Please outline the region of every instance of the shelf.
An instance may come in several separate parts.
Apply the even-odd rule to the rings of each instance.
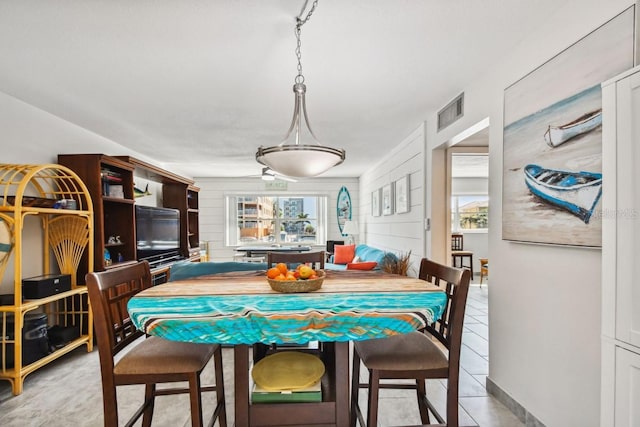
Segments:
[[[136,200],[131,199],[114,197],[106,196],[102,196],[102,200],[105,202],[113,203],[134,204]]]
[[[85,286],[80,286],[76,288],[68,291],[55,294],[45,298],[30,300],[25,300],[21,306],[24,312],[32,310],[46,304],[60,300],[70,296],[85,294],[89,293],[88,292]]]
[[[4,274],[9,260],[13,260],[13,305],[0,307],[3,316],[13,315],[13,339],[8,339],[10,332],[0,337],[0,355],[13,354],[14,367],[3,370],[0,363],[0,378],[11,382],[13,395],[22,394],[25,376],[82,345],[87,345],[87,351],[93,351],[93,319],[88,303],[88,293],[86,287],[78,285],[78,279],[84,280],[84,272],[93,270],[94,217],[93,202],[87,187],[79,176],[69,168],[56,164],[34,165],[0,164],[0,193],[6,195],[0,205],[0,219],[10,226],[11,242],[8,252],[13,256],[6,256],[0,262],[0,277]],[[42,275],[51,274],[56,261],[59,273],[71,275],[71,290],[38,299],[23,300],[22,287],[24,258],[27,254],[23,246],[23,233],[28,233],[31,239],[37,232],[30,223],[25,223],[26,217],[38,217],[42,242]],[[23,365],[20,353],[29,354],[23,344],[24,315],[40,309],[46,316],[46,325],[77,326],[80,337],[49,354],[27,365]],[[35,207],[34,201],[74,200],[78,209],[55,209],[47,202]],[[12,202],[9,206],[7,201],[11,196]],[[31,195],[23,198],[24,193]]]
[[[124,266],[134,264],[138,262],[137,260],[126,260],[128,261],[117,262],[113,262],[111,265],[105,266],[105,270],[107,270]]]
[[[106,248],[113,247],[120,247],[125,245],[127,243],[123,242],[119,242],[121,243],[107,243],[104,245]]]

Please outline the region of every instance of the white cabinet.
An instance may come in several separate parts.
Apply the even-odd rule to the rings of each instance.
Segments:
[[[640,427],[640,333],[640,212],[640,132],[640,67],[637,67],[603,84],[603,193],[602,302],[602,393],[601,426]]]
[[[616,347],[615,361],[616,365],[615,386],[615,426],[640,426],[640,354],[629,351],[621,347]]]

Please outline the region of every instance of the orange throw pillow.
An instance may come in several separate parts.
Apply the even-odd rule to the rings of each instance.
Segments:
[[[348,263],[347,266],[347,270],[372,270],[377,266],[377,262],[375,261],[369,261],[371,262],[366,262]]]
[[[353,259],[355,255],[355,245],[335,245],[334,248],[334,264],[346,264],[350,263]]]

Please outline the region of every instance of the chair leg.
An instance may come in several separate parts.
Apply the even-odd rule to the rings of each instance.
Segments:
[[[356,427],[359,407],[358,408],[359,388],[359,384],[360,366],[361,362],[359,356],[355,350],[353,353],[352,371],[351,392],[351,399],[350,422],[350,427]]]
[[[219,345],[214,354],[215,379],[216,385],[216,394],[217,400],[216,411],[219,407],[218,419],[219,425],[221,427],[227,427],[227,422],[225,402],[225,398],[224,379],[223,370],[222,351]]]
[[[191,423],[192,427],[201,427],[203,423],[202,416],[202,409],[200,387],[200,378],[199,373],[193,373],[189,375],[189,392],[190,396],[191,418]]]
[[[155,401],[155,397],[156,385],[154,384],[145,384],[145,403],[148,402],[150,403],[145,407],[143,414],[142,427],[151,427],[152,420]]]
[[[378,406],[379,394],[379,382],[380,380],[378,371],[369,369],[369,387],[368,406],[367,423],[367,427],[376,427],[377,425]]]
[[[105,384],[103,378],[103,405],[104,427],[118,427],[118,417],[117,396],[116,394],[115,385],[111,384]]]
[[[416,390],[418,402],[418,406],[420,414],[422,424],[430,424],[430,420],[429,415],[427,403],[426,388],[425,380],[420,379],[416,379]]]
[[[447,395],[446,414],[447,412],[446,422],[448,427],[459,427],[458,410],[458,381],[449,378],[447,385]]]

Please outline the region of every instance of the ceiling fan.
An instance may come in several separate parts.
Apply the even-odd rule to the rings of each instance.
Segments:
[[[264,167],[263,166],[262,171],[261,179],[265,181],[272,181],[276,179],[278,179],[290,182],[297,182],[297,180],[293,178],[280,174],[272,170],[272,169],[268,167]]]

